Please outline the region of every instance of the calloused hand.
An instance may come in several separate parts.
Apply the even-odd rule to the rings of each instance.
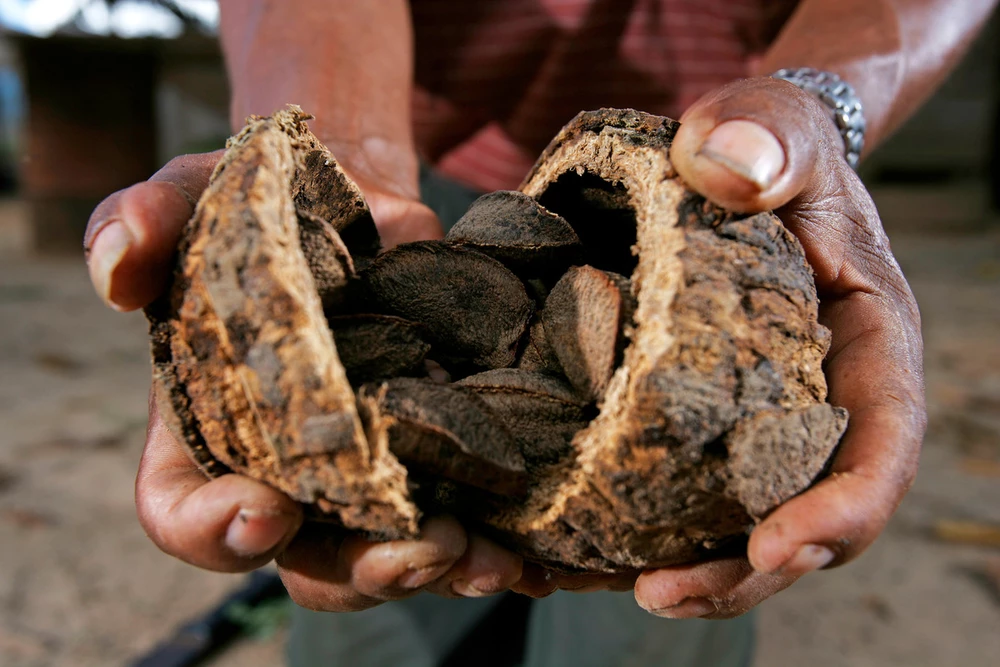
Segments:
[[[716,203],[736,211],[753,212],[775,209],[784,224],[801,242],[814,272],[821,303],[819,320],[833,332],[832,346],[825,363],[830,402],[850,410],[850,424],[832,464],[831,474],[808,491],[782,505],[753,530],[746,557],[642,572],[635,584],[635,599],[647,610],[666,617],[728,618],[745,612],[808,572],[845,563],[858,556],[879,535],[914,480],[925,426],[920,320],[916,302],[893,255],[870,195],[843,158],[843,143],[825,107],[788,82],[758,77],[730,84],[704,97],[685,113],[670,154],[678,173],[694,189]]]
[[[331,611],[360,610],[426,589],[447,596],[482,596],[506,590],[522,577],[522,559],[479,536],[467,533],[452,517],[432,517],[423,522],[420,540],[376,543],[323,526],[304,524],[301,507],[282,493],[249,478],[231,473],[209,481],[194,465],[179,442],[170,434],[151,400],[146,442],[136,481],[135,498],[141,524],[155,544],[164,551],[198,567],[225,572],[249,571],[275,559],[292,600],[308,608]],[[91,217],[85,239],[90,274],[98,294],[113,308],[126,312],[146,306],[167,288],[180,234],[222,153],[218,152],[175,158],[148,181],[115,193],[100,204]],[[360,182],[386,246],[408,241],[441,237],[440,223],[427,207],[399,193]]]

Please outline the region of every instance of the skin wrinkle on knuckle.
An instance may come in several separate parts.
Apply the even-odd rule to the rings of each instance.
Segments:
[[[916,416],[918,426],[924,418],[925,406],[922,376],[920,372],[910,373],[911,368],[920,368],[919,359],[921,353],[910,350],[900,350],[896,347],[897,354],[883,355],[881,361],[893,365],[895,380],[891,389],[900,395],[892,394],[891,401],[884,401],[892,393],[884,386],[878,397],[866,404],[866,409],[902,406],[908,417]],[[863,339],[874,339],[877,348],[880,341],[898,340],[900,336],[906,338],[906,328],[887,326],[887,322],[883,319],[869,324],[846,339],[837,340],[825,362],[827,366],[839,360],[841,355],[853,353],[857,355],[857,347]],[[849,298],[862,299],[878,298],[867,294],[856,293]],[[832,391],[841,383],[840,377],[832,377],[830,381]],[[919,430],[911,427],[908,431]]]
[[[175,556],[177,538],[175,520],[179,505],[185,500],[186,496],[180,496],[171,502],[160,493],[153,493],[143,496],[137,508],[140,523],[151,540],[163,551]]]
[[[787,222],[803,244],[814,270],[817,274],[818,282],[836,284],[840,278],[840,272],[844,264],[849,242],[849,235],[842,225],[835,224],[830,218],[835,217],[825,208],[812,204],[795,208],[793,218]]]
[[[866,250],[884,261],[893,257],[888,238],[871,197],[859,182],[853,187],[848,187],[842,179],[834,179],[838,182],[833,190],[809,205],[813,210],[822,211],[840,218],[834,225],[848,230],[848,239],[854,248],[860,248]]]
[[[891,249],[888,239],[880,224],[872,225],[865,222],[865,216],[857,211],[845,214],[845,218],[853,223],[849,227],[848,241],[853,257],[846,259],[840,270],[839,279],[843,279],[849,271],[854,278],[848,281],[848,289],[889,298],[894,307],[903,306],[911,320],[919,321],[919,311],[916,307],[916,302]]]
[[[826,498],[825,505],[839,508],[837,513],[828,515],[819,534],[798,536],[802,542],[821,543],[834,552],[835,557],[827,568],[838,567],[856,558],[870,545],[884,528],[905,492],[896,483],[886,479],[883,471],[854,466],[848,469],[836,470],[816,487],[803,496],[816,499],[833,494],[834,499]],[[779,592],[796,580],[779,581],[774,584]],[[835,502],[835,497],[843,497],[844,493],[849,495],[847,502]],[[865,489],[868,493],[860,494],[855,492],[859,489]],[[796,505],[798,513],[804,510],[802,505]]]

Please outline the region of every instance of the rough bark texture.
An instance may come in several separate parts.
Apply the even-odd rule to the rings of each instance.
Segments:
[[[800,246],[773,215],[737,216],[718,209],[683,187],[667,156],[676,122],[626,109],[582,113],[554,139],[520,190],[481,198],[449,241],[407,244],[375,258],[378,240],[360,192],[306,129],[302,112],[294,109],[254,121],[233,142],[184,235],[173,290],[150,310],[157,395],[172,427],[208,475],[233,470],[266,481],[351,528],[386,537],[415,535],[418,508],[454,511],[536,562],[567,571],[621,571],[696,560],[739,545],[756,522],[820,476],[846,426],[846,412],[827,404],[822,364],[830,336],[817,322],[817,294]],[[438,362],[451,372],[452,384],[399,376],[421,376]]]
[[[232,141],[182,239],[173,289],[147,310],[153,341],[154,385],[159,408],[208,475],[232,470],[276,486],[294,498],[337,516],[344,525],[387,538],[416,534],[418,512],[408,496],[406,469],[389,453],[387,439],[367,439],[358,416],[354,394],[340,362],[300,240],[299,218],[291,192],[306,166],[302,159],[321,151],[305,126],[305,114],[293,110],[269,119],[255,119]],[[359,211],[360,193],[346,186],[346,179],[327,153],[322,174],[337,183],[331,189],[354,217],[339,216],[337,226],[345,231],[372,223]],[[330,224],[315,236],[325,236],[334,247],[339,241],[336,225]],[[314,173],[309,181],[319,190],[320,175]],[[324,219],[310,216],[311,223],[319,227]],[[299,209],[316,216],[300,201]]]
[[[577,215],[590,208],[586,234],[577,229],[584,246],[601,223],[625,225],[624,208],[633,211],[637,262],[631,278],[637,298],[631,342],[606,391],[600,415],[573,438],[576,457],[538,483],[529,503],[497,512],[487,520],[539,560],[593,570],[638,568],[700,559],[742,536],[771,509],[805,489],[824,467],[846,425],[846,411],[828,405],[821,364],[828,347],[829,333],[817,323],[818,296],[799,242],[770,213],[744,218],[716,209],[686,188],[676,177],[667,155],[677,124],[671,120],[631,111],[605,110],[581,114],[560,133],[539,160],[521,189],[577,227]],[[603,267],[621,272],[625,255],[606,244]],[[761,442],[746,428],[765,413],[772,420],[759,429]],[[746,481],[749,460],[757,460],[752,482]],[[605,201],[597,212],[588,203]],[[781,446],[762,444],[781,439]]]

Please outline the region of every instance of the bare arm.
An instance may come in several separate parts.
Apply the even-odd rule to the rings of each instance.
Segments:
[[[230,120],[234,129],[242,127],[248,114],[267,115],[291,102],[317,116],[310,126],[352,174],[411,199],[417,199],[418,165],[411,132],[410,101],[413,64],[412,28],[408,3],[404,0],[379,0],[375,2],[357,2],[353,0],[298,0],[294,3],[265,0],[222,0],[220,34],[232,91]]]
[[[765,75],[784,67],[807,66],[834,72],[852,84],[864,104],[868,127],[865,144],[870,150],[895,130],[926,100],[960,60],[996,5],[995,0],[804,0],[784,28],[778,38],[755,68],[755,74]]]

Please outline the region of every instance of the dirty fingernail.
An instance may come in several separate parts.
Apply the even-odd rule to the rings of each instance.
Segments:
[[[257,509],[241,509],[230,523],[226,533],[225,542],[229,549],[241,557],[249,558],[259,556],[269,551],[278,545],[286,536],[290,527],[289,523],[290,517],[286,514]]]
[[[697,618],[716,612],[718,610],[717,605],[707,598],[690,597],[683,600],[674,606],[651,610],[652,614],[662,617],[674,619]]]
[[[698,152],[698,156],[711,160],[754,184],[762,191],[770,187],[785,167],[785,154],[782,145],[771,132],[759,124],[745,120],[731,120],[718,125],[709,135]]]
[[[133,237],[125,225],[119,221],[113,221],[106,225],[99,233],[93,243],[91,249],[89,269],[93,283],[100,297],[112,308],[121,309],[118,305],[113,302],[111,297],[113,273],[133,243]]]
[[[825,567],[834,559],[835,555],[828,547],[808,544],[801,547],[796,554],[779,569],[780,574],[799,576]]]
[[[430,583],[445,573],[451,566],[454,562],[447,562],[420,568],[413,568],[409,569],[395,581],[400,588],[407,589],[418,589]]]
[[[521,578],[511,587],[514,591],[536,599],[546,597],[558,590],[558,580],[553,572],[534,564],[524,562]]]
[[[463,597],[474,598],[484,597],[494,594],[488,591],[481,590],[468,581],[460,579],[451,582],[451,588],[454,593]]]

